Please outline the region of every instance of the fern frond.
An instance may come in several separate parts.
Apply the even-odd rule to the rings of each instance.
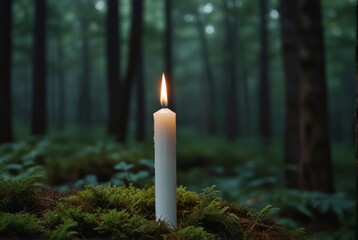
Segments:
[[[202,201],[204,205],[207,205],[214,201],[218,200],[219,199],[218,195],[219,191],[217,190],[216,185],[213,185],[213,186],[205,188],[201,194],[202,198]]]
[[[269,216],[276,215],[280,210],[280,209],[271,205],[268,205],[254,215],[255,220],[259,222],[260,221],[264,220],[265,218]]]
[[[71,230],[78,225],[77,223],[70,219],[69,219],[62,224],[57,226],[58,227],[54,230],[47,233],[48,237],[49,240],[62,240],[73,239],[77,234],[78,236],[78,232]]]

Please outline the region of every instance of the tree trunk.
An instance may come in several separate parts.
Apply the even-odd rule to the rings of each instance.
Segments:
[[[205,112],[205,121],[206,119],[205,128],[205,132],[209,135],[215,134],[215,111],[216,107],[215,102],[215,93],[213,77],[209,56],[208,51],[209,53],[207,41],[205,34],[203,21],[200,16],[196,11],[196,25],[198,30],[200,43],[201,47],[201,52],[204,65],[203,69],[204,69],[206,79],[207,87],[205,97],[206,101]]]
[[[88,20],[84,17],[81,21],[80,29],[81,33],[82,45],[82,71],[80,79],[80,87],[78,107],[78,119],[80,124],[86,125],[90,125],[92,117],[91,114],[91,76],[90,57],[90,53],[89,40],[90,42],[89,33],[89,24]]]
[[[145,140],[146,134],[145,108],[146,110],[145,97],[144,75],[143,56],[142,52],[141,50],[138,57],[137,72],[136,70],[137,90],[137,99],[136,104],[137,102],[136,129],[136,140],[139,142],[144,142]],[[142,41],[141,40],[141,45],[142,45]],[[140,47],[142,50],[142,46]]]
[[[47,87],[48,94],[47,99],[48,97],[48,114],[47,112],[48,118],[48,126],[55,125],[57,121],[57,90],[56,92],[57,86],[57,69],[56,60],[57,56],[56,47],[56,42],[52,40],[53,41],[49,40],[48,43],[49,49],[47,54],[49,63],[47,68],[47,72],[48,76],[47,79],[48,89]]]
[[[107,29],[106,39],[107,41],[107,75],[108,97],[108,120],[107,131],[109,135],[118,135],[119,112],[120,86],[120,46],[120,39],[119,22],[118,24],[119,19],[118,0],[107,0],[107,23],[106,21]]]
[[[356,170],[356,174],[358,171],[358,5],[356,5],[356,38],[355,61],[356,67],[355,71],[356,81],[356,94],[355,113],[355,143],[356,145],[355,150]],[[358,178],[356,178],[356,194],[358,194]],[[358,236],[358,223],[356,220],[356,235],[354,236]],[[358,216],[358,208],[356,205],[356,216]]]
[[[237,65],[236,60],[236,54],[237,34],[236,29],[237,27],[235,18],[232,13],[233,11],[234,3],[230,0],[225,2],[225,9],[226,13],[225,20],[226,41],[225,43],[227,55],[226,61],[228,81],[227,80],[225,95],[227,95],[226,110],[226,137],[229,141],[233,141],[237,138],[238,128],[238,123],[237,112],[239,112],[239,107],[236,88],[237,88],[236,81],[237,81],[236,70]]]
[[[288,188],[298,188],[298,174],[300,149],[299,132],[299,62],[298,39],[298,7],[296,1],[290,2],[284,0],[280,0],[281,26],[282,51],[285,79],[285,122],[284,145],[285,178],[285,183]]]
[[[12,24],[12,0],[3,1],[0,8],[0,73],[0,143],[7,143],[13,141],[12,123],[12,119],[11,82],[11,65],[12,49],[11,45],[12,41],[12,36],[11,32]]]
[[[164,68],[164,72],[166,79],[167,88],[168,96],[168,105],[170,109],[175,110],[175,106],[173,88],[173,83],[172,60],[172,28],[173,30],[172,21],[172,0],[165,0],[165,29],[164,50],[164,64],[165,64]]]
[[[142,29],[143,7],[143,0],[132,0],[132,22],[130,36],[130,41],[129,58],[127,71],[125,81],[123,82],[121,95],[120,102],[120,109],[121,109],[119,121],[119,129],[118,140],[121,142],[125,142],[127,138],[128,122],[129,118],[129,114],[131,94],[132,87],[135,74],[135,70],[137,69],[138,59],[139,54],[141,51],[141,46],[140,42],[142,37]]]
[[[245,122],[243,132],[246,136],[249,136],[250,134],[251,125],[250,122],[250,110],[249,103],[250,105],[249,96],[248,77],[248,71],[246,66],[245,65],[242,69],[242,78],[241,76],[242,81],[242,85],[243,91],[241,91],[243,95],[243,105],[244,107],[243,112],[244,118],[242,118]],[[244,56],[245,56],[245,54],[242,50],[241,55]]]
[[[327,107],[324,55],[323,32],[321,22],[321,8],[319,0],[299,0],[299,46],[300,68],[300,147],[301,151],[300,160],[300,185],[301,189],[325,192],[330,193],[334,192],[334,186],[331,162],[329,137],[328,130]]]
[[[46,0],[35,0],[35,6],[34,37],[33,54],[34,58],[33,73],[33,79],[32,112],[32,122],[31,133],[34,135],[44,135],[47,130],[47,104],[46,69],[46,4]]]
[[[64,130],[65,120],[65,87],[64,66],[64,56],[63,58],[64,50],[63,35],[61,31],[57,44],[58,63],[57,67],[58,75],[58,101],[59,105],[58,110],[58,126],[60,130]]]
[[[259,130],[260,136],[263,142],[267,144],[271,137],[271,105],[270,92],[268,70],[268,41],[267,18],[267,14],[268,10],[267,1],[269,0],[260,0],[260,37],[261,41],[260,60],[260,71],[259,94]]]

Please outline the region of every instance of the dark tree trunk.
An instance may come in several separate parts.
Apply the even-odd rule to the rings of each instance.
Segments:
[[[119,19],[118,0],[107,0],[107,23],[106,21],[107,29],[107,33],[106,37],[107,43],[107,75],[108,97],[108,120],[107,131],[109,135],[118,135],[119,125],[119,115],[120,83],[120,43]]]
[[[268,8],[267,1],[269,0],[260,0],[260,37],[261,41],[260,60],[260,71],[259,94],[259,132],[261,138],[264,143],[268,143],[271,137],[271,106],[270,91],[268,71],[268,41],[267,18]]]
[[[356,143],[355,150],[356,170],[356,174],[358,171],[358,5],[356,5],[356,38],[355,61],[356,67],[355,71],[356,81],[356,94],[355,113],[355,145]],[[356,220],[356,229],[355,236],[358,236],[358,223]],[[356,178],[356,194],[358,194],[358,178]],[[358,216],[358,201],[356,204],[356,216]]]
[[[58,63],[57,67],[58,75],[58,126],[60,130],[64,130],[65,120],[65,87],[64,66],[64,56],[63,58],[64,52],[64,47],[63,38],[62,31],[59,37],[57,45]]]
[[[251,126],[250,121],[250,111],[249,102],[250,104],[249,97],[248,78],[248,72],[246,68],[247,67],[243,67],[242,72],[242,82],[243,92],[242,90],[243,98],[243,104],[244,108],[243,111],[244,119],[243,119],[245,122],[243,132],[247,137],[250,133]],[[245,56],[245,52],[241,52],[241,56]]]
[[[175,110],[175,106],[173,88],[173,83],[172,60],[172,28],[173,30],[172,21],[172,0],[165,0],[165,29],[164,50],[164,64],[165,64],[164,68],[164,73],[166,78],[168,97],[168,106],[173,110]]]
[[[138,59],[139,54],[141,51],[141,46],[140,42],[142,37],[142,29],[143,7],[143,0],[132,0],[132,22],[130,36],[130,41],[129,58],[127,71],[125,81],[123,82],[121,95],[120,102],[120,109],[121,109],[119,121],[119,131],[118,140],[121,142],[126,142],[127,137],[130,103],[133,81],[135,74],[135,70],[137,69]]]
[[[286,186],[290,188],[298,188],[298,174],[300,149],[299,132],[299,62],[298,39],[298,7],[296,1],[288,2],[290,1],[280,0],[281,26],[282,51],[285,79],[285,121],[284,144],[285,179]]]
[[[227,95],[225,106],[226,108],[226,137],[229,141],[233,141],[237,138],[238,128],[238,123],[237,112],[239,112],[239,108],[240,104],[238,104],[237,92],[236,90],[237,86],[236,81],[237,81],[236,70],[237,65],[236,60],[236,54],[237,34],[236,30],[237,26],[235,17],[233,15],[233,11],[234,3],[230,0],[224,2],[226,14],[225,21],[225,28],[226,34],[225,43],[227,55],[226,63],[228,80],[226,84],[225,95]],[[228,7],[231,6],[231,8]]]
[[[0,77],[0,143],[7,143],[13,141],[12,123],[11,90],[11,65],[12,49],[11,45],[12,39],[11,31],[12,23],[12,0],[11,0],[1,2],[0,13]]]
[[[334,186],[331,162],[330,149],[330,144],[328,131],[327,104],[325,74],[324,53],[323,32],[321,22],[321,8],[319,0],[299,0],[299,45],[300,67],[300,147],[301,151],[300,160],[300,188],[306,190],[320,191],[330,193],[334,192]]]
[[[136,140],[140,142],[141,142],[145,141],[146,133],[145,111],[146,107],[145,100],[145,96],[144,75],[144,70],[143,55],[141,50],[138,57],[137,72],[136,70],[137,90],[137,98],[136,105],[137,103],[136,128]],[[142,50],[142,46],[140,47]],[[141,43],[142,44],[142,40]]]
[[[81,21],[80,32],[81,30],[82,48],[82,71],[80,79],[80,87],[78,107],[78,119],[80,124],[86,125],[90,125],[92,120],[91,111],[91,78],[90,55],[90,50],[89,43],[90,39],[89,34],[89,24],[88,20],[84,17]]]
[[[57,54],[55,46],[55,41],[49,41],[48,46],[49,44],[48,58],[50,63],[47,68],[48,75],[47,79],[48,89],[47,88],[48,94],[48,114],[47,112],[48,118],[48,126],[55,125],[57,121],[57,113],[58,115],[56,102],[57,100],[57,90],[56,92],[57,86],[57,69],[56,62]]]
[[[206,37],[205,36],[203,20],[200,17],[198,13],[196,13],[196,19],[197,19],[196,23],[199,35],[199,39],[201,44],[201,52],[204,65],[203,69],[205,74],[206,82],[206,93],[204,97],[206,99],[205,114],[205,132],[209,135],[215,134],[215,111],[216,107],[215,102],[215,93],[213,77],[209,56],[209,51]]]
[[[35,9],[34,36],[33,55],[34,59],[33,72],[33,84],[32,107],[32,122],[31,133],[34,135],[44,135],[47,130],[47,104],[46,69],[46,7],[46,0],[35,0]]]

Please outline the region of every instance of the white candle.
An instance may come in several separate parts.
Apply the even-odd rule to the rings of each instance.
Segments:
[[[157,220],[163,220],[175,228],[177,224],[176,191],[176,113],[165,107],[167,106],[167,97],[164,73],[162,77],[161,96],[161,103],[163,108],[153,114],[154,118],[154,137],[155,159],[154,168],[155,166],[155,211]]]

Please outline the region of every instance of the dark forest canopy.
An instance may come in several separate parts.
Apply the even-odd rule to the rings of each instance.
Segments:
[[[178,123],[182,127],[188,127],[203,132],[208,130],[204,123],[208,118],[214,118],[214,123],[210,123],[218,136],[225,133],[226,106],[236,106],[237,111],[238,136],[257,136],[259,129],[259,103],[258,86],[259,82],[260,34],[259,1],[228,1],[228,6],[237,36],[234,44],[235,48],[236,104],[227,102],[226,90],[230,72],[227,67],[227,55],[231,52],[227,49],[225,19],[227,14],[221,1],[198,1],[187,4],[181,1],[172,1],[172,77]],[[49,131],[86,122],[94,126],[100,126],[105,130],[107,125],[108,100],[106,62],[106,1],[85,0],[76,2],[64,0],[56,1],[48,0],[46,28],[47,32],[47,115]],[[334,140],[351,142],[353,138],[353,113],[348,109],[353,109],[354,90],[353,55],[351,48],[354,42],[353,20],[354,16],[353,1],[322,1],[323,24],[330,127],[330,133]],[[33,51],[34,5],[31,1],[17,0],[13,2],[12,50],[12,99],[14,127],[15,133],[22,136],[29,132],[32,104],[31,98],[33,63],[33,56],[38,50]],[[147,129],[146,138],[151,139],[151,114],[160,107],[158,89],[160,76],[165,66],[165,1],[144,1],[144,19],[142,40],[143,46],[143,70],[146,108],[145,113]],[[281,137],[284,129],[284,76],[281,51],[280,24],[281,15],[277,1],[268,1],[267,12],[268,56],[267,60],[272,121],[272,132],[274,137]],[[120,54],[118,70],[122,82],[126,78],[129,55],[131,16],[131,1],[121,0],[119,10],[119,42]],[[130,130],[135,128],[135,88],[132,88],[133,94],[129,124]],[[206,45],[206,57],[209,63],[204,62],[202,51],[203,40]],[[209,96],[215,98],[215,103],[208,101]],[[79,115],[79,107],[86,116]],[[212,79],[211,88],[208,84],[208,78]],[[87,72],[90,76],[88,80],[84,81]],[[88,53],[84,50],[88,44]],[[210,112],[214,113],[214,117],[210,117]],[[200,20],[200,28],[196,25]],[[208,67],[211,73],[208,77]]]

